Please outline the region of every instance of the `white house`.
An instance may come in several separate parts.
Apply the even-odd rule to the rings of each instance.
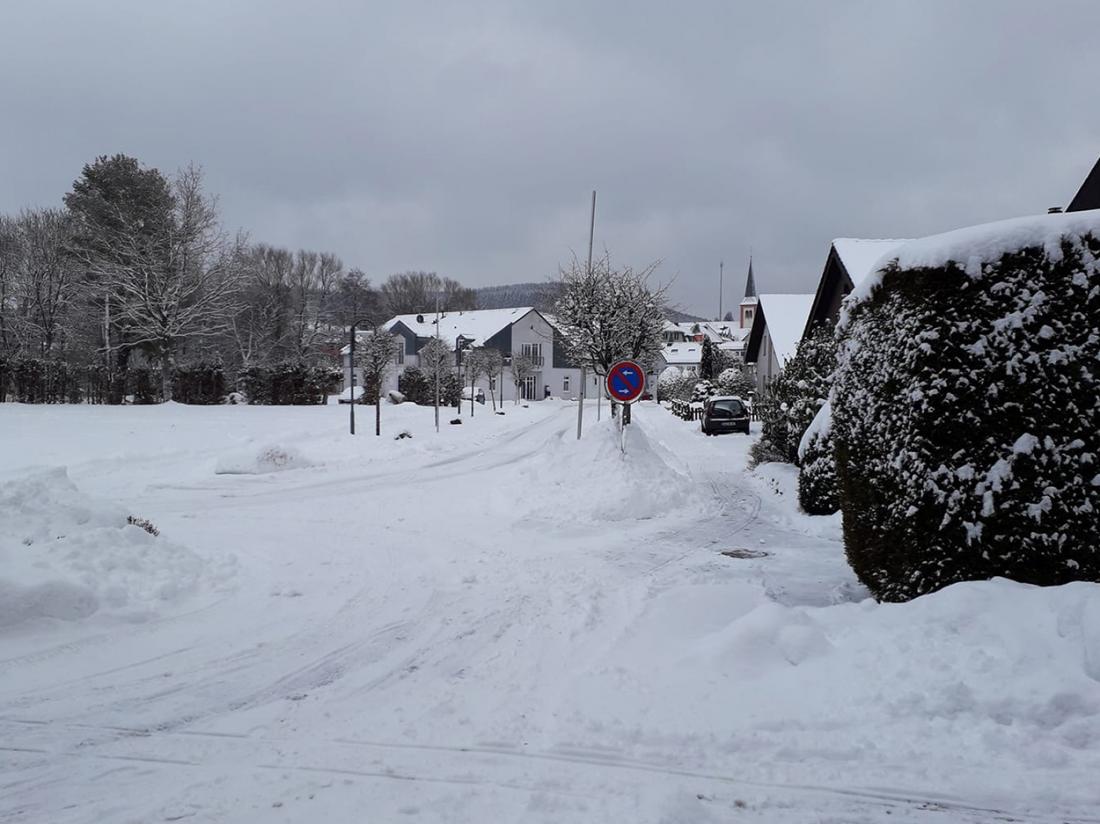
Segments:
[[[802,337],[814,298],[814,294],[772,294],[759,296],[746,350],[746,361],[756,367],[757,388],[759,392],[778,375],[787,361],[793,356]]]
[[[518,392],[509,368],[513,356],[523,354],[534,360],[537,370],[518,387],[519,398],[537,401],[547,396],[573,398],[579,395],[580,370],[568,364],[560,339],[550,319],[532,307],[444,312],[437,326],[435,314],[412,314],[395,316],[383,325],[397,340],[395,363],[383,386],[384,392],[396,387],[400,373],[410,366],[419,366],[419,351],[424,344],[437,336],[452,353],[452,363],[459,359],[465,348],[482,346],[497,349],[505,357],[504,386],[498,386],[499,375],[478,379],[477,387],[504,400],[514,400]],[[349,347],[345,346],[342,351],[346,388],[350,378]],[[594,380],[586,395],[592,398],[598,382]],[[361,370],[356,368],[356,384],[362,384]]]

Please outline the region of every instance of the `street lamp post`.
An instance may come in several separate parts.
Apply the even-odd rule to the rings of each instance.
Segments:
[[[350,326],[349,353],[349,399],[350,421],[350,434],[355,436],[355,395],[354,391],[356,379],[355,370],[355,335],[356,321],[353,320]]]

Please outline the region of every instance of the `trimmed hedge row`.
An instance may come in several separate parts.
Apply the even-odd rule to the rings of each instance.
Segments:
[[[33,404],[81,403],[121,404],[130,399],[133,404],[154,404],[162,401],[160,370],[140,367],[109,373],[105,366],[80,366],[53,359],[0,357],[0,399]],[[285,363],[267,367],[254,367],[244,370],[238,375],[237,386],[252,404],[324,404],[328,395],[339,390],[342,376],[338,369],[308,366],[296,363]],[[175,367],[172,377],[173,400],[186,404],[209,405],[225,402],[228,384],[222,365],[211,362],[196,362]]]
[[[984,228],[983,245],[951,252],[963,263],[885,267],[880,287],[867,300],[853,305],[840,337],[841,355],[833,397],[833,434],[848,560],[859,577],[879,600],[907,600],[957,582],[1001,576],[1032,584],[1057,585],[1079,580],[1100,581],[1100,547],[1096,538],[1100,500],[1100,295],[1100,233],[1068,235],[982,261],[981,249],[1012,245],[1015,223]],[[1050,216],[1050,235],[1069,217]]]

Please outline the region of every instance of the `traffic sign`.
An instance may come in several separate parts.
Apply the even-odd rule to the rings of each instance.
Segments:
[[[627,404],[637,401],[643,393],[645,388],[645,372],[636,362],[625,360],[613,365],[606,376],[606,386],[608,395],[612,400]]]

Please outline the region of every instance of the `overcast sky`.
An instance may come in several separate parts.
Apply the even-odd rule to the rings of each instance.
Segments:
[[[276,245],[332,251],[376,280],[405,269],[436,270],[472,286],[546,279],[572,252],[586,249],[590,191],[597,188],[596,244],[624,264],[664,260],[659,271],[684,309],[710,316],[718,310],[718,260],[726,260],[726,309],[740,298],[750,246],[760,291],[812,292],[834,236],[909,237],[1067,204],[1099,155],[1100,2],[1094,0],[853,2],[465,2],[457,3],[222,0],[207,2],[10,0],[0,15],[0,211],[58,204],[85,162],[121,151],[168,173],[192,161],[204,167],[208,188],[219,195],[225,224]]]

